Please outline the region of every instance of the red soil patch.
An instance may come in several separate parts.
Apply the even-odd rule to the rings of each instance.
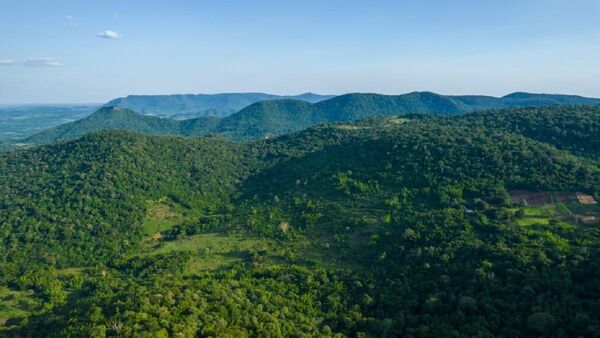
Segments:
[[[518,204],[523,203],[534,206],[540,206],[548,204],[559,203],[567,203],[571,201],[575,198],[574,193],[565,192],[559,191],[552,191],[538,192],[522,190],[516,190],[510,192],[511,199],[512,203]]]

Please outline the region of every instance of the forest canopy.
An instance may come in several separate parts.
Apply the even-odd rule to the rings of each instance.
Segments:
[[[128,131],[98,131],[70,141],[0,154],[0,336],[69,336],[236,337],[253,336],[426,337],[457,336],[596,336],[600,334],[600,230],[598,226],[600,189],[599,135],[600,107],[518,108],[447,117],[423,115],[392,116],[326,124],[271,139],[240,143],[217,137],[150,136]],[[547,196],[543,204],[534,196]]]

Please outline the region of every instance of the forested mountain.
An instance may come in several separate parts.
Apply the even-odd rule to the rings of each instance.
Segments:
[[[355,109],[355,113],[362,111],[360,105],[370,108],[377,107],[386,107],[394,110],[394,115],[406,112],[459,113],[468,111],[498,108],[557,105],[579,105],[600,104],[600,99],[587,98],[573,95],[543,94],[524,93],[520,92],[510,94],[500,98],[488,96],[444,96],[427,92],[415,92],[402,95],[390,96],[372,94],[350,94],[342,100],[354,101],[354,106],[345,109]],[[189,94],[167,95],[132,95],[114,99],[105,104],[106,107],[116,106],[132,110],[144,115],[155,115],[180,119],[187,119],[206,116],[223,117],[231,115],[252,104],[260,101],[290,99],[314,103],[331,99],[335,96],[306,93],[294,96],[282,96],[260,93],[222,93],[218,94]],[[380,103],[375,100],[386,101]]]
[[[138,131],[153,135],[203,135],[207,133],[222,133],[234,139],[250,139],[300,130],[321,122],[347,121],[374,115],[392,115],[425,112],[440,114],[453,114],[488,109],[527,106],[600,104],[600,100],[566,95],[516,93],[500,98],[485,96],[453,96],[445,97],[430,93],[412,93],[395,97],[365,94],[351,94],[315,107],[303,103],[315,103],[333,98],[332,96],[307,93],[295,96],[280,96],[257,93],[244,93],[240,94],[128,96],[110,101],[105,107],[115,106],[147,115],[167,116],[177,120],[192,119],[181,125],[181,130],[165,132],[163,126],[156,129],[147,126],[158,124],[155,119],[132,118],[128,123],[116,123],[117,116],[111,117],[112,121],[105,122],[94,118],[94,125],[87,124],[80,133],[73,127],[68,133],[63,126],[58,130],[53,130],[31,139],[46,143],[61,139],[58,135],[80,136],[89,131],[116,128]],[[0,107],[0,150],[20,141],[45,129],[85,118],[98,109],[99,105],[29,105]],[[221,127],[217,127],[217,118],[231,115],[252,104],[262,101],[290,99],[273,104],[262,104],[251,107],[245,113],[223,122]],[[162,120],[161,124],[174,125],[170,122]],[[133,120],[138,120],[141,126],[135,126]],[[206,119],[192,120],[205,115]],[[305,102],[292,102],[292,98]],[[303,114],[297,112],[301,106]]]
[[[427,92],[417,92],[404,95],[392,96],[373,94],[347,94],[313,104],[298,100],[268,100],[255,103],[234,114],[221,119],[214,117],[206,117],[181,121],[140,115],[126,109],[115,109],[115,107],[105,107],[96,114],[83,120],[46,130],[23,141],[24,143],[43,144],[74,138],[93,131],[109,129],[121,129],[141,132],[150,135],[169,135],[196,136],[212,134],[219,134],[231,139],[245,141],[284,134],[301,130],[322,123],[353,121],[372,116],[384,116],[420,114],[455,115],[491,107],[527,104],[537,105],[558,104],[566,104],[571,102],[591,104],[600,100],[572,96],[516,93],[500,99],[488,97],[449,97]]]
[[[125,131],[100,131],[66,142],[0,154],[0,257],[0,336],[236,336],[438,337],[443,336],[596,336],[600,331],[600,227],[590,221],[600,216],[595,199],[600,198],[600,171],[592,148],[582,140],[593,141],[598,107],[516,109],[448,117],[421,115],[373,117],[355,122],[337,122],[266,140],[238,143],[215,137],[186,138],[144,135]],[[370,115],[362,111],[376,98],[368,96],[335,98],[327,109],[296,101],[259,102],[241,119],[231,121],[228,137],[245,128],[251,134],[263,134],[266,130],[250,129],[265,113],[292,106],[286,118],[307,125],[332,119],[351,120]],[[179,133],[202,126],[142,116],[145,130]],[[139,124],[138,115],[125,109],[103,109],[104,119],[120,116]],[[379,101],[378,108],[390,115],[404,106],[391,98]],[[514,193],[549,196],[547,204],[514,200]],[[423,94],[417,101],[438,105],[438,98]],[[449,113],[461,104],[444,107]],[[283,132],[289,125],[275,124]]]
[[[220,93],[218,94],[195,94],[173,95],[131,95],[109,101],[105,106],[109,107],[116,106],[138,112],[145,115],[157,115],[163,117],[169,117],[179,119],[187,119],[201,117],[224,117],[237,112],[243,108],[249,105],[260,101],[282,99],[295,99],[314,103],[334,97],[330,95],[321,95],[310,93],[306,93],[294,96],[283,96],[261,93]]]
[[[76,138],[87,134],[91,132],[102,130],[113,130],[117,129],[135,131],[150,135],[176,135],[180,133],[179,125],[180,121],[152,116],[145,116],[129,110],[116,107],[105,107],[100,109],[93,114],[83,119],[45,130],[24,140],[26,143],[43,144],[51,143],[56,141]]]

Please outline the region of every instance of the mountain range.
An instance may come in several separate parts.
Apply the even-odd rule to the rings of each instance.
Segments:
[[[515,93],[499,98],[484,96],[445,96],[429,92],[415,92],[407,94],[394,96],[375,94],[346,94],[315,103],[290,99],[261,101],[252,104],[231,115],[222,118],[214,117],[204,117],[182,120],[143,115],[135,111],[119,106],[107,105],[90,116],[80,120],[43,131],[22,141],[28,144],[44,144],[79,137],[93,131],[112,129],[130,130],[152,135],[202,136],[211,134],[220,135],[230,139],[245,141],[295,132],[322,123],[353,121],[374,116],[389,116],[419,114],[454,115],[483,110],[514,107],[566,105],[591,105],[600,104],[600,99],[588,98],[578,96],[520,93]]]
[[[232,114],[251,104],[261,101],[269,100],[288,99],[300,100],[314,103],[334,97],[331,95],[321,95],[312,93],[308,93],[292,96],[284,96],[262,93],[219,93],[217,94],[188,94],[166,95],[131,95],[111,100],[104,106],[116,106],[132,110],[145,115],[155,115],[163,117],[168,117],[176,119],[186,119],[211,116],[224,117]]]

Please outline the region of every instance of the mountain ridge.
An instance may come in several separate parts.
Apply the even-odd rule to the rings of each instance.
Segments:
[[[145,115],[155,115],[180,119],[188,119],[192,118],[213,116],[220,117],[225,117],[234,113],[249,105],[257,102],[266,100],[289,99],[296,99],[314,103],[335,97],[331,95],[322,95],[308,92],[297,95],[279,95],[256,92],[249,92],[245,93],[190,94],[152,95],[130,95],[113,99],[103,106],[116,106],[133,110]]]
[[[508,99],[479,96],[445,96],[430,92],[414,92],[401,95],[389,95],[357,93],[346,94],[315,103],[292,99],[268,100],[253,103],[236,113],[223,118],[209,117],[181,120],[142,115],[129,109],[118,107],[104,107],[99,112],[83,119],[41,132],[26,139],[22,142],[32,144],[43,144],[77,137],[89,132],[106,129],[120,129],[136,131],[152,135],[201,136],[211,134],[218,134],[234,140],[246,141],[279,135],[297,131],[322,123],[343,122],[353,121],[374,116],[392,116],[416,114],[456,115],[491,109],[521,107],[528,104],[539,107],[557,105],[585,104],[590,105],[600,104],[600,99],[584,98],[575,96],[520,93],[509,94]]]

